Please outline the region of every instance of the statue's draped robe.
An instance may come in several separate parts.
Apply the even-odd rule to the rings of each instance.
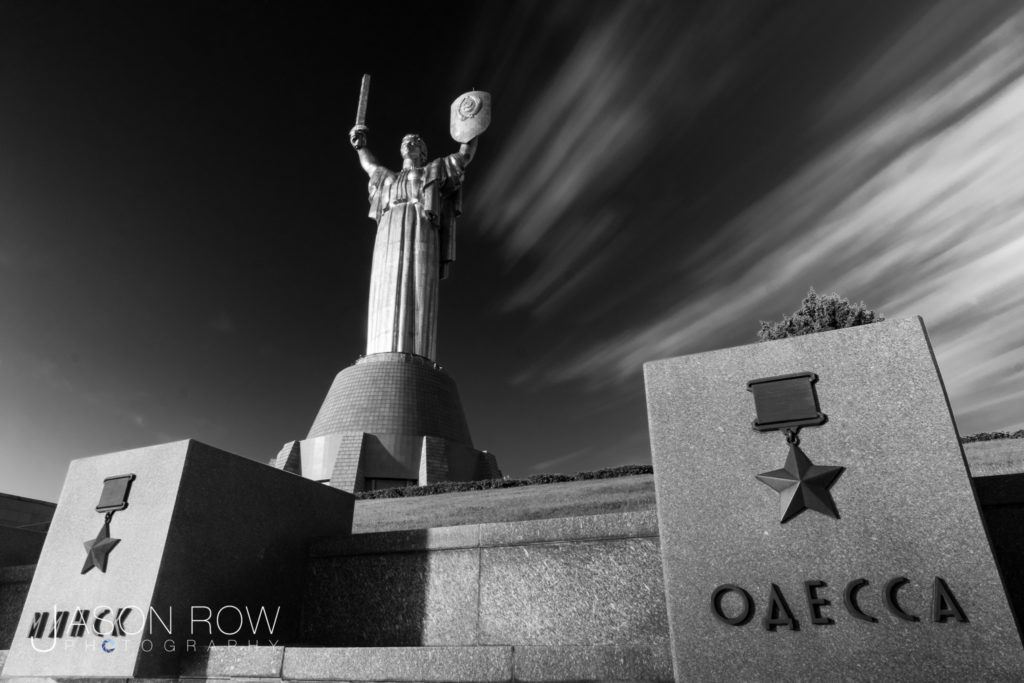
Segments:
[[[369,305],[367,354],[383,352],[408,352],[436,360],[436,328],[438,304],[438,281],[446,276],[455,251],[455,220],[461,211],[461,186],[465,162],[460,153],[431,161],[425,167],[394,172],[379,166],[371,175],[369,185],[370,215],[378,224],[372,266]]]

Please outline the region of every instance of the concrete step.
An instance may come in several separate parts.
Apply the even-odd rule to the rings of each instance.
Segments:
[[[526,646],[480,645],[424,647],[352,648],[325,648],[246,646],[222,646],[203,648],[183,656],[179,681],[183,683],[199,683],[203,681],[259,681],[263,683],[290,681],[343,681],[357,683],[374,681],[457,682],[473,681],[481,683],[523,681],[549,682],[568,681],[618,681],[631,683],[673,681],[670,651],[667,644],[650,646]],[[4,683],[116,683],[157,679],[38,678],[4,677],[1,671],[8,652],[0,649],[0,680]]]
[[[188,655],[183,661],[181,674],[182,680],[241,679],[258,679],[267,683],[274,681],[443,681],[447,682],[570,681],[672,681],[671,657],[667,646],[538,646],[466,645],[462,646],[363,648],[247,647],[216,647]]]

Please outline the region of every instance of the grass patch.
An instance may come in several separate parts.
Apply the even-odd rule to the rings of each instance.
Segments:
[[[465,482],[440,482],[424,486],[401,487],[359,492],[355,493],[355,497],[361,500],[425,496],[446,493],[508,488],[553,483],[599,479],[605,479],[654,473],[651,465],[627,465],[617,467],[577,473],[573,475],[557,474],[540,474],[531,476],[525,479],[495,479]]]

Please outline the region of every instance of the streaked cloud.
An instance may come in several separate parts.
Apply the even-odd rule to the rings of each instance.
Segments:
[[[693,114],[727,85],[733,61],[722,60],[697,79],[685,67],[699,55],[709,36],[720,38],[740,12],[735,8],[719,7],[693,21],[692,10],[661,3],[618,4],[613,11],[592,15],[582,38],[559,68],[524,107],[520,122],[498,153],[498,158],[472,201],[486,210],[480,227],[501,240],[508,263],[513,264],[528,256],[537,260],[530,276],[506,298],[505,308],[545,313],[567,297],[563,290],[599,279],[616,235],[628,230],[627,218],[609,207],[608,193],[643,174],[652,147],[665,144],[666,121],[674,138],[686,129]]]
[[[531,472],[540,473],[551,472],[552,468],[561,467],[571,462],[580,463],[586,462],[586,456],[592,452],[592,448],[588,447],[581,449],[575,450],[556,457],[550,458],[533,464],[529,467]]]
[[[799,172],[718,231],[702,248],[679,260],[677,268],[701,284],[701,296],[679,291],[678,304],[658,316],[594,343],[567,362],[541,371],[548,381],[584,380],[594,386],[624,383],[636,376],[643,361],[669,356],[749,341],[759,318],[773,318],[794,308],[808,285],[866,301],[892,318],[920,314],[926,319],[962,428],[969,432],[985,416],[986,424],[1020,424],[1019,406],[1024,395],[1024,326],[1019,325],[1024,309],[1024,149],[1024,18],[1017,14],[956,60],[868,119],[859,129],[818,155]]]

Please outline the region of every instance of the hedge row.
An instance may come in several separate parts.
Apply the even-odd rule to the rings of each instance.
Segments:
[[[967,443],[983,441],[989,441],[1005,439],[1017,439],[1024,438],[1024,428],[1011,433],[1005,432],[994,432],[980,433],[962,437],[961,440],[963,443]]]
[[[612,478],[654,473],[651,465],[628,465],[587,472],[581,472],[573,475],[555,474],[540,474],[531,476],[525,479],[495,479],[465,482],[440,482],[424,486],[401,487],[359,492],[355,493],[356,499],[373,499],[423,496],[436,494],[506,488],[562,482]]]

